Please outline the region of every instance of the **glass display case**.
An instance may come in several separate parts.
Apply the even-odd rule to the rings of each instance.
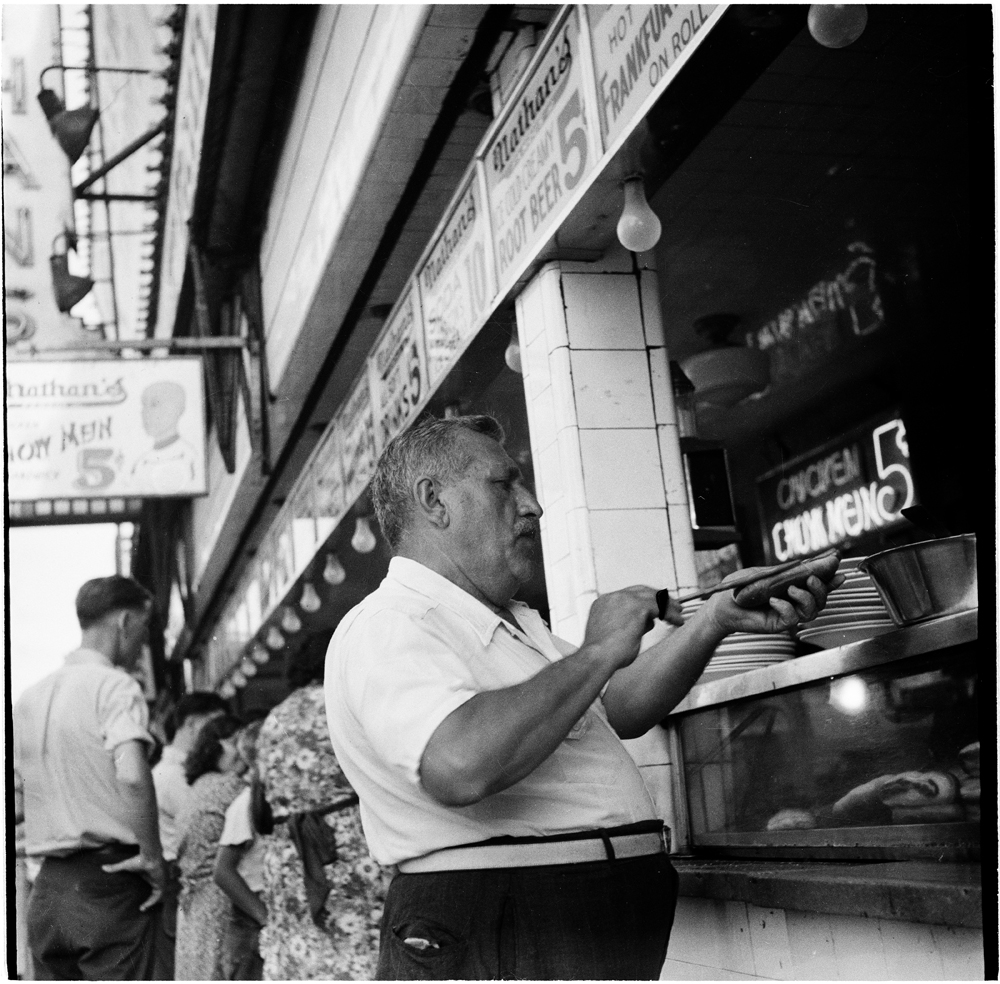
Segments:
[[[687,806],[675,836],[691,852],[733,856],[976,859],[979,841],[979,773],[978,668],[974,611],[755,671],[696,687],[668,720],[677,768],[677,802]]]

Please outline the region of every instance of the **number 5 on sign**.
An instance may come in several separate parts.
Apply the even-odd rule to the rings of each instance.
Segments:
[[[77,463],[79,475],[73,482],[74,486],[81,489],[94,490],[106,488],[114,482],[116,475],[115,470],[109,465],[114,453],[112,448],[86,448],[79,451]]]
[[[883,486],[878,490],[879,508],[885,515],[897,514],[912,504],[914,496],[914,485],[910,470],[900,459],[909,459],[909,449],[906,440],[906,430],[903,421],[896,419],[875,429],[872,435],[877,475],[878,479],[891,481],[891,476],[897,475],[905,487],[905,496],[901,497],[898,489],[892,485]],[[890,508],[890,503],[882,502],[889,494],[893,495],[892,507],[902,498],[898,508]],[[886,459],[890,459],[890,463],[886,464]]]
[[[587,141],[580,93],[577,89],[569,98],[558,115],[558,127],[562,164],[567,165],[574,149],[579,151],[575,170],[564,172],[564,183],[567,190],[574,189],[584,172],[587,160]]]

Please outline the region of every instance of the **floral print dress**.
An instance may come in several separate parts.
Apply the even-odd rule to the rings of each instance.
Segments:
[[[178,857],[181,876],[175,955],[175,980],[223,980],[222,962],[225,936],[232,908],[230,900],[214,882],[214,866],[227,808],[246,783],[235,773],[209,772],[195,780],[189,802],[178,818],[178,828],[181,832]]]
[[[335,833],[338,858],[324,869],[331,888],[318,927],[309,911],[301,860],[285,824],[278,822],[289,814],[319,809],[333,804],[353,792],[336,759],[328,733],[322,685],[317,683],[298,689],[271,711],[261,730],[257,747],[258,771],[275,820],[274,834],[263,837],[263,898],[269,916],[259,938],[265,980],[374,980],[377,963],[380,921],[391,871],[383,870],[369,855],[356,804],[322,817]]]

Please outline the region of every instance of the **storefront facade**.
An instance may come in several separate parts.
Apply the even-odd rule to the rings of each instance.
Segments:
[[[482,7],[320,7],[302,50],[301,79],[277,161],[257,251],[266,406],[234,414],[232,440],[215,445],[209,460],[210,493],[180,522],[175,661],[186,661],[190,686],[216,688],[244,708],[273,705],[283,694],[276,666],[310,634],[328,629],[382,578],[389,558],[366,493],[380,448],[424,413],[494,412],[542,504],[543,573],[522,593],[565,639],[579,641],[596,595],[640,581],[683,594],[712,584],[732,569],[812,554],[832,543],[852,558],[921,538],[898,510],[921,502],[957,532],[978,532],[977,468],[958,437],[971,414],[959,381],[939,365],[942,317],[960,333],[972,322],[970,122],[979,63],[937,30],[944,8],[871,8],[864,34],[845,48],[821,47],[807,29],[805,7],[521,7],[515,24]],[[794,661],[757,662],[705,677],[661,729],[629,745],[674,837],[683,892],[664,977],[681,978],[912,978],[916,952],[939,979],[982,975],[982,939],[978,889],[978,791],[935,818],[900,817],[775,833],[768,823],[790,803],[779,779],[783,770],[830,799],[871,777],[858,760],[885,753],[896,771],[925,769],[975,742],[977,620],[966,612],[945,624],[879,632],[884,643],[797,640]],[[615,237],[625,179],[639,172],[664,232],[654,249],[632,254]],[[184,331],[185,213],[199,215],[196,192],[175,224],[174,304],[160,304],[159,335]],[[848,679],[861,680],[866,694],[896,695],[879,730],[835,704]],[[488,74],[493,117],[456,98]],[[774,766],[781,740],[823,753]],[[977,34],[966,7],[955,13],[954,39]],[[756,788],[770,812],[749,818],[744,802]],[[918,743],[946,750],[921,760]]]

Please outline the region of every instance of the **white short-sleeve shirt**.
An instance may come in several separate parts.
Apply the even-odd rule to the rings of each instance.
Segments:
[[[520,782],[471,806],[449,807],[436,802],[422,787],[419,774],[420,761],[430,737],[447,716],[478,692],[518,685],[577,648],[551,635],[538,613],[519,602],[510,606],[523,632],[518,631],[461,588],[417,562],[396,557],[380,587],[346,615],[332,638],[327,657],[325,687],[328,722],[337,759],[360,798],[361,816],[370,851],[378,862],[389,865],[446,847],[478,842],[496,836],[536,836],[618,826],[656,818],[656,811],[634,762],[609,724],[600,698],[594,702],[551,756]]]

